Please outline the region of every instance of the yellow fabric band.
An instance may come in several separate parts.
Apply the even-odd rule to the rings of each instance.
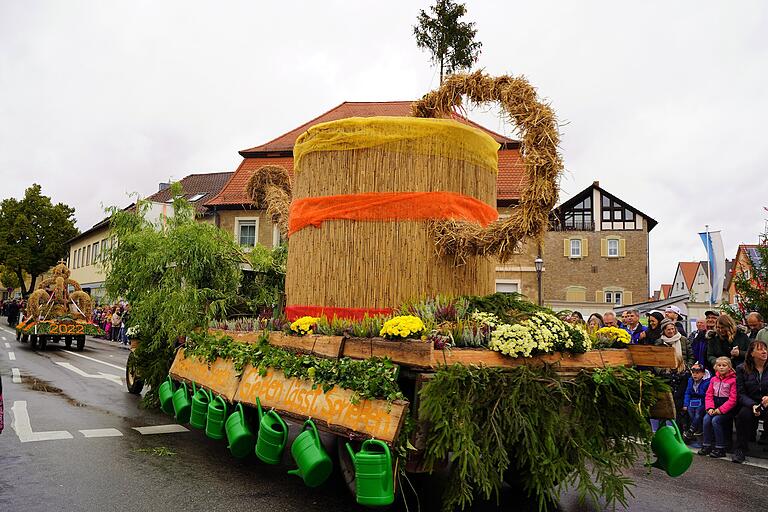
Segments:
[[[450,119],[431,119],[407,117],[368,117],[366,118],[350,118],[318,124],[310,128],[298,138],[294,146],[294,168],[296,172],[301,172],[301,157],[313,152],[324,151],[340,151],[378,147],[406,143],[407,151],[415,154],[446,157],[482,166],[494,172],[498,172],[498,154],[499,144],[485,132]]]

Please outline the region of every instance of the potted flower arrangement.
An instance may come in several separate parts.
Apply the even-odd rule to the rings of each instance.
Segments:
[[[615,327],[604,327],[597,330],[594,335],[595,336],[595,340],[594,344],[595,348],[627,348],[631,342],[631,338],[628,332],[623,329]]]

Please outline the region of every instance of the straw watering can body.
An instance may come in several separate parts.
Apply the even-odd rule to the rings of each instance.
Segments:
[[[185,423],[189,422],[192,402],[189,397],[188,390],[186,383],[183,381],[173,394],[173,398],[172,402],[176,420],[180,423]]]
[[[208,405],[206,419],[205,434],[210,438],[216,440],[220,440],[225,437],[224,426],[227,413],[227,406],[226,402],[221,396],[217,396],[216,399],[212,399]]]
[[[370,506],[383,506],[390,505],[394,500],[394,483],[391,454],[388,446],[384,442],[372,439],[363,442],[361,449],[356,455],[350,445],[346,443],[347,449],[354,463],[355,473],[356,498],[358,504]]]
[[[272,410],[264,413],[259,400],[257,397],[257,405],[260,421],[258,438],[256,443],[255,452],[259,459],[268,464],[279,464],[287,441],[288,432],[288,428],[286,424],[278,414]]]
[[[324,483],[330,475],[333,469],[333,465],[331,460],[324,448],[315,425],[309,418],[304,424],[303,430],[296,438],[291,447],[291,453],[294,460],[299,467],[295,470],[288,471],[289,474],[296,475],[302,478],[307,486],[312,487],[316,487]]]
[[[208,410],[208,406],[211,401],[211,397],[208,392],[208,391],[201,387],[196,390],[193,382],[193,390],[192,403],[189,422],[192,427],[198,429],[205,429]]]
[[[161,410],[167,414],[172,415],[174,414],[173,398],[174,392],[174,386],[170,375],[168,375],[167,380],[160,385],[158,389],[158,395],[161,406]]]
[[[655,433],[651,443],[652,450],[658,459],[651,466],[664,470],[670,477],[676,477],[685,473],[689,468],[692,462],[693,454],[686,445],[682,437],[676,422],[671,420],[667,420],[668,425],[660,427]]]
[[[228,442],[228,446],[233,456],[240,458],[244,458],[253,451],[256,441],[256,437],[252,432],[246,420],[242,404],[238,403],[235,411],[229,417],[226,421],[226,425],[225,429]]]

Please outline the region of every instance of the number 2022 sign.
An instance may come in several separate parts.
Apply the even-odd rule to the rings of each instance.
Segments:
[[[49,334],[74,335],[80,335],[84,334],[84,326],[81,324],[50,324]]]

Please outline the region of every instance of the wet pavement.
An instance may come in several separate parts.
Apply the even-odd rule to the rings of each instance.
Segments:
[[[116,344],[88,338],[84,352],[77,352],[52,343],[45,352],[33,351],[29,345],[16,342],[14,332],[3,324],[0,328],[0,372],[3,377],[6,429],[0,436],[0,511],[142,511],[147,510],[182,511],[256,510],[315,511],[346,511],[359,510],[337,471],[321,488],[309,489],[296,477],[285,474],[292,467],[288,452],[281,466],[267,466],[253,457],[241,461],[231,457],[224,441],[212,441],[196,430],[156,434],[141,434],[135,427],[173,425],[172,419],[163,413],[141,409],[140,398],[126,392],[123,378],[128,351]],[[759,509],[768,503],[768,462],[753,460],[764,467],[734,464],[726,460],[695,457],[692,469],[680,478],[670,478],[659,471],[637,467],[627,474],[637,482],[625,510],[652,511],[710,510],[714,505],[719,511]],[[514,491],[505,487],[499,508],[492,503],[477,503],[472,510],[527,510]],[[420,488],[420,510],[438,510],[435,480],[425,483],[417,478],[414,483]],[[604,508],[592,503],[581,505],[571,491],[561,495],[561,508],[565,511],[590,511]],[[325,437],[330,452],[336,449],[333,437]],[[419,510],[415,500],[410,500],[409,511]],[[292,435],[298,434],[298,426],[292,426]],[[394,510],[406,510],[401,503]]]

